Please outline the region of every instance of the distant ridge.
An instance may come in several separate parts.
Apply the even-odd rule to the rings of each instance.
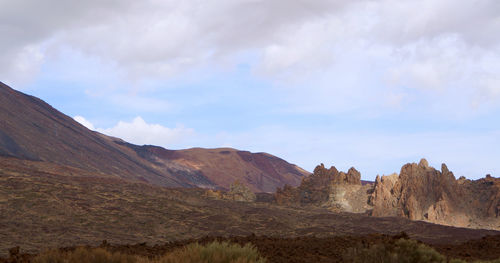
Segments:
[[[17,91],[0,82],[0,157],[11,157],[26,160],[52,163],[82,169],[97,174],[116,176],[124,179],[145,182],[155,185],[170,187],[193,187],[226,188],[237,179],[257,192],[271,192],[285,184],[298,185],[301,177],[309,173],[300,168],[272,155],[261,153],[253,153],[231,149],[193,149],[176,151],[154,146],[138,146],[89,130],[68,116],[62,113],[40,99]]]

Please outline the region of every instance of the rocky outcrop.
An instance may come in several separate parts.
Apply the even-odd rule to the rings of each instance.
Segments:
[[[230,189],[228,191],[216,190],[208,189],[205,194],[207,197],[222,200],[227,200],[247,202],[256,202],[256,194],[253,192],[246,186],[238,181],[236,181],[230,185]]]
[[[312,177],[308,179],[311,183],[317,187],[320,187],[330,183],[337,184],[361,184],[361,177],[360,172],[353,167],[350,168],[347,173],[340,171],[340,172],[333,166],[328,169],[325,168],[324,164],[319,164],[314,170]]]
[[[278,188],[275,197],[277,203],[283,205],[313,205],[326,207],[332,210],[355,212],[363,212],[367,210],[367,193],[371,187],[370,185],[362,185],[360,173],[353,167],[349,169],[347,173],[338,171],[334,166],[328,169],[322,164],[316,167],[313,174],[303,179],[301,183],[298,187],[292,187],[287,185],[283,188]]]
[[[403,166],[399,174],[393,174],[386,176],[377,176],[374,184],[362,185],[359,172],[352,168],[346,173],[340,172],[334,167],[326,169],[323,164],[316,167],[313,174],[303,179],[299,187],[286,186],[276,191],[275,198],[277,203],[283,205],[310,205],[328,208],[335,211],[365,213],[378,217],[386,217],[391,216],[408,218],[412,220],[421,220],[439,224],[462,227],[496,229],[500,229],[500,178],[494,178],[489,175],[485,178],[473,181],[462,177],[457,180],[454,175],[444,163],[440,170],[430,167],[427,160],[423,159],[418,163],[410,163]]]
[[[395,175],[385,176],[381,177],[377,176],[373,193],[370,198],[370,204],[373,205],[373,216],[402,216],[414,220],[423,220],[427,219],[436,220],[446,215],[450,215],[456,209],[454,199],[460,198],[461,196],[457,181],[452,173],[448,171],[446,165],[442,164],[442,170],[440,171],[428,166],[427,160],[422,159],[418,165],[415,163],[403,165],[399,176]],[[456,220],[461,220],[461,218],[453,218]]]
[[[254,192],[253,192],[246,186],[238,181],[236,181],[232,184],[231,184],[230,188],[226,195],[228,200],[240,201],[253,202],[256,200],[256,196]]]
[[[413,163],[404,165],[399,175],[395,174],[381,177],[377,176],[373,191],[369,199],[369,204],[373,207],[372,216],[397,216],[404,217],[414,220],[422,220],[440,224],[464,227],[500,229],[500,222],[498,218],[500,201],[500,179],[496,179],[490,176],[479,180],[473,181],[462,178],[456,180],[453,173],[449,171],[446,165],[442,164],[441,171],[429,166],[426,160],[422,159],[419,164]]]

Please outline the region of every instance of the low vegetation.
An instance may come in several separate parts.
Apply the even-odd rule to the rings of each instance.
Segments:
[[[257,250],[250,244],[242,246],[225,242],[220,243],[218,242],[214,242],[204,246],[197,243],[192,244],[168,254],[161,258],[158,262],[163,263],[209,263],[213,262],[220,263],[264,263],[267,261],[260,256]]]
[[[117,253],[119,252],[112,253],[102,248],[88,248],[80,247],[72,251],[50,250],[40,254],[31,261],[34,263],[125,263],[264,263],[267,261],[260,256],[257,250],[250,244],[242,246],[225,242],[213,242],[206,245],[202,245],[194,243],[173,251],[161,257],[151,259],[132,255]]]
[[[142,259],[133,255],[129,255],[118,253],[111,253],[102,248],[94,248],[92,249],[80,247],[72,251],[62,251],[57,249],[44,252],[37,256],[31,261],[34,263],[101,263],[138,263]]]
[[[417,241],[404,239],[400,239],[393,243],[376,244],[366,248],[358,247],[349,249],[344,256],[344,262],[363,263],[377,263],[381,262],[390,263],[415,263],[419,262],[426,263],[446,263],[446,257],[440,254],[433,249],[423,244],[418,243]]]
[[[442,255],[432,248],[415,240],[404,239],[400,239],[395,242],[378,244],[377,244],[366,247],[359,246],[355,248],[348,249],[343,258],[343,262],[360,263],[448,263],[466,263],[467,261],[456,259],[452,259],[448,261],[446,257]],[[476,263],[500,263],[500,259],[492,261],[473,261]]]
[[[500,259],[496,259],[498,260],[488,261],[473,261],[473,263],[500,263]],[[450,260],[449,263],[468,263],[467,261],[458,259],[452,259],[454,260]]]
[[[352,237],[334,237],[328,238],[302,237],[290,239],[250,236],[246,237],[218,238],[208,237],[195,240],[188,240],[176,243],[172,242],[150,246],[145,243],[139,243],[135,245],[112,245],[104,241],[98,248],[84,247],[70,247],[46,251],[37,255],[20,253],[20,248],[16,247],[9,250],[10,257],[5,259],[0,258],[0,263],[81,263],[85,262],[94,263],[194,263],[263,263],[267,262],[286,263],[292,262],[301,263],[315,262],[320,263],[342,262],[361,263],[390,263],[394,262],[411,263],[464,263],[468,262],[481,263],[500,263],[499,242],[495,242],[496,237],[485,238],[477,241],[470,241],[467,245],[451,246],[439,246],[431,247],[419,241],[411,240],[404,232],[395,236],[373,235],[358,238]]]

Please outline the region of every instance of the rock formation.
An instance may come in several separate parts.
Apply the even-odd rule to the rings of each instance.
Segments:
[[[427,160],[423,159],[418,164],[414,163],[404,165],[399,174],[377,177],[374,185],[361,185],[359,172],[352,168],[346,173],[338,172],[334,166],[327,170],[323,164],[317,166],[312,175],[303,179],[299,187],[286,186],[282,189],[278,189],[275,195],[276,203],[284,205],[311,205],[325,207],[332,210],[350,212],[366,213],[379,217],[395,216],[441,224],[462,227],[496,229],[500,229],[500,178],[494,178],[489,175],[482,179],[473,181],[462,177],[457,180],[444,163],[440,171],[428,165]]]
[[[381,177],[377,176],[373,193],[370,198],[370,203],[373,207],[372,215],[377,216],[402,216],[414,220],[452,220],[457,224],[465,224],[462,217],[450,217],[451,214],[458,209],[459,201],[463,197],[453,173],[449,172],[446,166],[443,163],[441,172],[429,166],[426,160],[422,159],[418,165],[415,163],[403,165],[399,176],[395,175]]]
[[[215,190],[210,189],[206,191],[205,195],[208,197],[221,200],[243,201],[244,202],[256,202],[256,194],[253,192],[246,186],[238,181],[235,181],[230,187],[229,191]]]
[[[277,203],[284,205],[314,205],[326,207],[332,210],[355,212],[363,212],[367,210],[367,203],[368,193],[370,186],[363,186],[361,182],[361,175],[354,167],[350,168],[347,173],[339,172],[334,166],[328,169],[322,164],[316,167],[313,174],[308,177],[304,178],[299,186],[295,188],[287,185],[283,188],[278,188],[275,197]]]
[[[473,181],[462,178],[456,180],[453,173],[449,171],[446,165],[442,163],[441,172],[429,166],[426,160],[422,159],[418,165],[414,163],[403,166],[399,175],[377,177],[372,195],[370,197],[369,202],[373,207],[372,216],[400,216],[415,220],[423,220],[440,224],[464,227],[475,227],[500,229],[499,209],[500,201],[500,179],[496,179],[489,176],[483,179]]]

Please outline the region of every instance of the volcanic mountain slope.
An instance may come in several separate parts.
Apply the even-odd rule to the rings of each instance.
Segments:
[[[325,207],[337,211],[364,213],[379,217],[395,216],[407,218],[413,220],[421,220],[446,225],[464,227],[494,229],[500,230],[500,179],[489,176],[479,180],[473,181],[462,178],[457,180],[444,163],[440,171],[429,166],[426,160],[422,159],[419,164],[414,163],[403,165],[400,174],[378,177],[373,185],[360,183],[360,174],[352,167],[348,173],[339,172],[334,167],[327,169],[322,165],[316,167],[314,174],[303,179],[299,187],[286,186],[282,189],[278,189],[275,195],[276,203],[284,205],[309,205]]]
[[[275,156],[265,153],[251,153],[247,151],[241,151],[230,148],[207,149],[199,148],[195,148],[183,150],[167,150],[163,148],[154,146],[138,146],[125,143],[124,145],[136,151],[139,156],[155,164],[161,169],[165,169],[175,174],[184,174],[187,176],[194,173],[198,173],[207,178],[216,185],[223,188],[228,189],[233,182],[237,181],[247,186],[255,192],[274,192],[277,188],[289,183],[293,185],[298,185],[302,177],[309,174],[308,172]]]
[[[178,151],[171,151],[152,146],[138,146],[89,130],[41,100],[14,90],[0,82],[0,157],[11,157],[27,160],[46,162],[77,168],[92,173],[97,176],[111,175],[130,180],[142,181],[155,185],[171,187],[193,187],[226,188],[237,179],[257,192],[273,191],[278,187],[287,184],[295,185],[299,183],[302,176],[308,173],[300,168],[274,156],[262,153],[255,154],[231,149],[194,149]]]

